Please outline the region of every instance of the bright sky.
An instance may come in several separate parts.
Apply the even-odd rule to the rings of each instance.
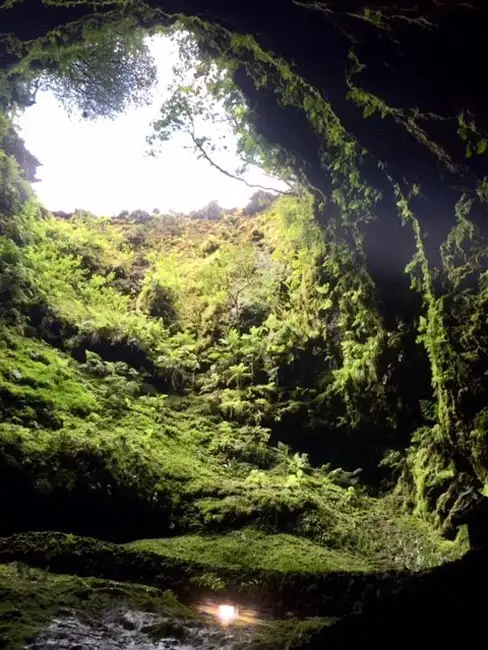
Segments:
[[[49,210],[73,211],[78,208],[88,210],[97,215],[108,215],[135,209],[188,212],[202,207],[212,200],[217,200],[222,207],[243,207],[254,192],[243,183],[226,177],[204,160],[198,160],[192,150],[182,148],[189,143],[187,135],[177,133],[170,141],[163,144],[161,155],[156,158],[147,157],[146,137],[150,131],[150,123],[158,115],[161,102],[172,76],[172,67],[177,59],[176,49],[167,37],[157,36],[150,39],[150,47],[158,66],[158,84],[152,105],[139,108],[132,108],[114,120],[103,119],[89,120],[68,116],[50,92],[38,92],[36,104],[26,110],[19,120],[19,125],[28,150],[42,163],[37,174],[40,181],[34,185],[35,192]],[[249,183],[281,188],[283,184],[268,178],[257,168],[244,176]],[[227,153],[225,158],[219,157],[218,162],[224,169],[235,170],[239,163],[234,155]],[[214,127],[208,123],[205,134],[211,136]]]

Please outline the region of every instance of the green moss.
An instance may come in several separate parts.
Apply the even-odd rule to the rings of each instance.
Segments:
[[[217,532],[222,533],[254,523],[268,533],[298,533],[302,539],[277,537],[274,551],[266,541],[270,558],[267,568],[275,561],[282,563],[298,543],[307,564],[317,561],[326,569],[350,571],[376,567],[383,569],[408,567],[416,570],[436,564],[463,551],[457,547],[446,549],[428,526],[424,527],[414,518],[404,517],[392,502],[365,497],[359,489],[336,486],[326,472],[312,469],[302,457],[290,453],[284,446],[274,450],[268,443],[268,429],[223,420],[203,395],[177,396],[149,392],[151,378],[123,363],[106,361],[90,353],[82,365],[65,353],[37,339],[22,337],[20,332],[3,329],[0,377],[5,393],[0,426],[0,457],[9,471],[9,490],[18,484],[26,500],[21,508],[28,512],[30,500],[41,497],[40,506],[49,517],[58,510],[58,499],[70,500],[74,494],[84,494],[86,499],[99,498],[105,509],[97,515],[102,521],[116,513],[120,526],[119,538],[129,538],[132,523],[124,530],[124,498],[131,498],[131,508],[144,526],[156,535]],[[223,536],[218,551],[229,556],[239,537]],[[185,548],[193,560],[191,546],[200,539],[190,537]],[[112,523],[95,535],[114,535]],[[77,530],[90,530],[90,514]],[[25,493],[24,472],[28,469],[30,492]],[[259,548],[264,539],[256,532]],[[60,519],[56,526],[66,525]]]
[[[98,540],[57,533],[28,533],[0,539],[0,562],[20,561],[36,567],[60,573],[119,580],[128,583],[146,584],[162,589],[170,589],[186,602],[201,603],[210,598],[230,598],[240,606],[267,612],[279,617],[290,611],[299,616],[312,616],[317,610],[334,618],[362,606],[362,602],[375,597],[376,589],[386,593],[394,589],[399,578],[398,574],[366,573],[363,566],[359,571],[346,570],[342,567],[330,567],[325,572],[323,564],[314,571],[310,563],[305,570],[286,556],[293,542],[280,536],[279,541],[261,536],[260,548],[273,548],[274,556],[281,556],[281,570],[271,565],[273,554],[268,550],[268,568],[253,565],[250,557],[240,564],[222,560],[218,551],[230,546],[229,540],[216,541],[217,551],[202,558],[198,556],[196,542],[189,551],[188,541],[181,542],[178,557],[161,551],[166,543],[116,545]],[[294,548],[308,548],[305,543],[296,540]],[[314,549],[315,556],[321,558],[320,550]]]
[[[157,535],[191,532],[224,532],[253,523],[269,533],[296,532],[320,545],[323,551],[304,540],[276,537],[280,544],[299,544],[309,549],[311,560],[319,553],[321,566],[344,571],[375,567],[419,569],[441,562],[462,550],[455,547],[447,550],[427,525],[423,527],[416,519],[403,516],[392,501],[365,497],[359,489],[336,486],[325,472],[312,469],[283,448],[273,449],[267,445],[269,433],[263,428],[222,421],[202,398],[143,394],[143,376],[129,374],[126,366],[94,360],[81,366],[67,355],[35,339],[25,339],[11,333],[3,342],[5,355],[0,363],[4,384],[17,390],[22,409],[17,405],[14,413],[4,412],[0,430],[0,456],[10,469],[15,466],[19,482],[28,467],[30,492],[23,507],[28,511],[29,500],[42,495],[44,512],[56,511],[58,494],[64,494],[64,500],[80,490],[89,498],[98,496],[107,509],[102,518],[120,510],[121,537],[135,534],[123,529],[124,519],[119,494],[128,495],[146,530],[152,526]],[[219,548],[223,554],[239,540],[238,535],[223,538]],[[85,417],[81,406],[94,406]],[[49,420],[46,424],[40,419],[47,409]],[[13,475],[5,489],[15,488]],[[102,534],[111,535],[110,524]],[[281,559],[275,554],[268,564]],[[190,556],[192,542],[187,545]]]
[[[190,535],[162,540],[139,540],[129,545],[129,548],[153,551],[164,556],[193,561],[215,567],[254,569],[269,571],[298,572],[309,573],[339,571],[348,571],[355,572],[373,570],[373,566],[366,561],[347,553],[321,547],[306,539],[284,534],[268,535],[250,528],[246,528],[226,535],[202,536]]]
[[[167,636],[184,638],[185,633],[184,622],[201,620],[195,609],[182,604],[171,592],[141,585],[78,576],[54,574],[16,562],[8,564],[0,564],[0,646],[8,650],[21,650],[26,642],[32,639],[55,617],[78,615],[97,620],[106,612],[121,607],[154,613],[166,618],[164,623],[154,625],[146,632],[156,641]],[[292,616],[282,620],[264,619],[259,616],[251,621],[254,629],[247,634],[247,645],[252,648],[278,649],[284,646],[291,647],[305,642],[325,626],[331,624],[335,619],[318,618],[298,619]]]
[[[26,338],[4,331],[0,339],[0,418],[15,423],[38,426],[41,424],[48,427],[59,428],[64,419],[68,419],[72,416],[85,416],[98,410],[99,404],[96,395],[70,358],[38,340]]]
[[[270,622],[265,622],[259,627],[256,635],[256,639],[252,640],[248,647],[258,650],[262,648],[264,650],[279,650],[283,648],[295,648],[304,647],[313,640],[314,636],[335,622],[335,618],[313,617],[302,619],[298,619],[292,616],[287,619]]]
[[[67,575],[56,575],[18,563],[0,564],[0,646],[8,650],[21,650],[26,642],[31,639],[55,616],[76,614],[98,616],[107,610],[121,606],[126,606],[142,611],[150,611],[177,618],[191,619],[196,615],[188,608],[180,604],[170,592],[134,584],[123,584],[113,581]]]

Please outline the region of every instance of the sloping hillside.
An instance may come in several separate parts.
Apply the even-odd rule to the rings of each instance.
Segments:
[[[408,513],[400,493],[392,491],[394,473],[377,468],[382,456],[391,449],[397,416],[391,405],[395,389],[381,378],[382,360],[396,334],[384,331],[374,310],[373,295],[365,274],[351,272],[345,252],[333,250],[313,220],[309,198],[288,196],[256,214],[228,213],[216,218],[136,214],[104,219],[82,213],[55,218],[30,201],[15,224],[16,235],[2,238],[3,290],[0,369],[0,486],[16,498],[2,502],[1,536],[26,532],[28,537],[4,539],[2,560],[57,566],[56,554],[66,557],[59,569],[112,579],[125,573],[95,569],[82,536],[129,544],[132,553],[155,553],[172,567],[167,585],[179,589],[189,571],[204,593],[235,593],[238,582],[262,605],[293,609],[290,597],[297,585],[331,580],[334,606],[326,603],[321,614],[331,615],[350,588],[340,587],[342,580],[356,585],[340,611],[354,609],[366,584],[392,570],[420,570],[460,556],[464,542],[447,542],[426,522]],[[72,539],[66,547],[63,537],[40,538],[35,531],[64,531]],[[372,448],[362,467],[355,467],[364,447],[364,436]],[[285,581],[280,599],[275,584],[277,572]],[[366,399],[372,407],[361,412]]]

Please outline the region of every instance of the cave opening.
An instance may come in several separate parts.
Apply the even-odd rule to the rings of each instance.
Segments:
[[[470,3],[426,3],[425,7],[353,2],[270,1],[267,13],[258,2],[238,3],[156,0],[129,3],[36,1],[29,21],[22,21],[23,0],[14,0],[1,9],[0,154],[0,490],[15,496],[0,508],[0,562],[20,561],[42,569],[44,577],[60,573],[168,588],[187,601],[192,593],[240,609],[238,599],[271,609],[286,634],[265,642],[280,648],[291,638],[307,645],[350,633],[357,621],[373,632],[383,610],[378,593],[424,624],[418,605],[441,585],[445,592],[428,614],[435,622],[454,591],[482,578],[474,575],[486,552],[487,393],[488,389],[486,188],[488,139],[483,112],[486,102],[473,73],[487,14]],[[0,578],[25,591],[25,581],[0,564]],[[164,622],[156,631],[164,637],[187,632]],[[305,626],[312,636],[302,641],[303,617],[311,614],[320,619]],[[453,25],[473,35],[465,50]],[[353,618],[329,626],[331,620],[353,611]],[[76,116],[71,126],[56,101]],[[159,65],[175,74],[165,85]],[[175,152],[184,141],[193,159]],[[48,149],[56,137],[65,148]],[[45,165],[36,181],[37,158]],[[170,36],[173,52],[162,41]]]
[[[140,212],[146,215],[163,213],[188,214],[208,206],[209,213],[244,207],[257,190],[277,193],[290,187],[280,178],[272,177],[259,167],[265,163],[256,147],[250,152],[249,132],[250,108],[231,81],[229,73],[210,60],[199,59],[195,37],[176,22],[171,29],[155,28],[149,31],[122,23],[87,36],[71,59],[53,64],[42,60],[33,67],[44,66],[29,82],[30,104],[17,119],[16,126],[28,149],[39,162],[35,188],[38,197],[49,211],[70,214],[78,210],[105,217]]]

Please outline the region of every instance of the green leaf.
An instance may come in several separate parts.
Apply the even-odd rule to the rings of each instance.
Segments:
[[[486,139],[481,139],[477,144],[476,152],[479,156],[486,152],[486,151],[488,147],[488,140]]]

